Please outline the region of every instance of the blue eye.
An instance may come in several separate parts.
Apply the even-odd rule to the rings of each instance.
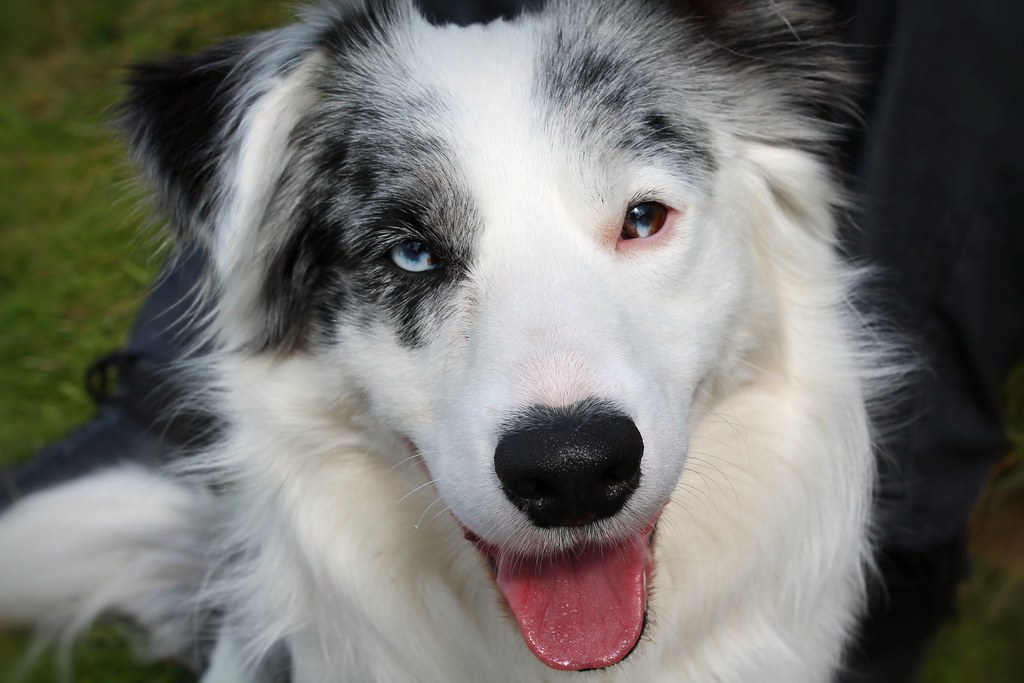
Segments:
[[[422,242],[410,240],[397,245],[389,251],[390,259],[401,269],[410,272],[416,273],[439,269],[442,265],[441,261],[435,257],[428,245]]]
[[[641,202],[628,207],[620,235],[621,240],[640,239],[650,237],[662,229],[668,216],[668,208],[657,202]]]

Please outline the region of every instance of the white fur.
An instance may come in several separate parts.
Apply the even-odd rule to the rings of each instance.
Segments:
[[[336,349],[278,355],[225,352],[216,357],[219,406],[232,424],[223,443],[203,463],[231,484],[216,498],[134,470],[105,473],[28,498],[0,520],[0,616],[20,622],[88,616],[102,608],[135,616],[171,649],[186,649],[188,617],[172,609],[153,619],[153,608],[190,587],[195,604],[220,606],[225,620],[206,683],[254,681],[262,659],[282,642],[291,654],[294,683],[341,681],[571,681],[582,675],[549,670],[528,652],[479,555],[451,516],[490,542],[526,553],[560,547],[567,539],[534,529],[503,495],[493,470],[493,435],[509,412],[529,404],[564,405],[589,396],[612,396],[630,413],[644,437],[643,483],[622,514],[590,533],[608,539],[634,534],[670,497],[657,531],[649,626],[637,651],[618,665],[585,675],[587,680],[824,683],[835,673],[863,599],[873,461],[867,414],[867,377],[880,361],[859,342],[860,329],[846,302],[857,275],[836,256],[833,212],[839,196],[824,166],[807,152],[751,140],[726,120],[710,121],[719,165],[708,187],[666,168],[625,162],[613,175],[597,172],[562,130],[539,127],[530,106],[528,60],[537,35],[503,23],[468,30],[436,29],[419,22],[407,39],[415,77],[455,97],[456,150],[485,222],[471,276],[420,348],[405,349],[387,326],[341,329]],[[260,159],[283,164],[288,131],[311,100],[305,68],[269,89],[247,123],[229,214],[240,219],[220,233],[217,259],[224,291],[258,287],[240,264],[272,176],[253,171]],[[617,252],[614,237],[629,197],[652,188],[681,213],[656,246]],[[221,309],[222,342],[228,350],[245,311],[230,308]],[[198,545],[215,532],[207,554]]]
[[[214,501],[200,489],[190,488],[132,467],[103,472],[32,495],[15,505],[0,521],[0,612],[4,623],[22,625],[41,624],[49,631],[75,633],[105,611],[116,612],[131,617],[147,630],[151,655],[162,657],[191,654],[181,646],[196,637],[193,596],[208,574],[210,561],[207,555],[217,521]]]

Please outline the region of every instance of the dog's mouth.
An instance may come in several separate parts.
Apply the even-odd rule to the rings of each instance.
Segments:
[[[563,670],[582,670],[608,667],[622,660],[634,649],[642,634],[646,622],[648,578],[652,567],[652,545],[657,515],[634,537],[610,545],[588,545],[541,557],[526,557],[488,545],[470,531],[465,530],[466,538],[476,545],[494,572],[497,585],[516,620],[528,647],[548,667]]]

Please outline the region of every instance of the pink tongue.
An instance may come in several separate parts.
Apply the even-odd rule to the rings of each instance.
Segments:
[[[650,553],[646,535],[616,547],[593,547],[555,557],[536,560],[509,557],[499,553],[497,583],[520,625],[525,641],[534,654],[549,667],[565,670],[589,669],[610,666],[625,657],[637,642],[642,631],[646,604],[645,576],[650,563]]]

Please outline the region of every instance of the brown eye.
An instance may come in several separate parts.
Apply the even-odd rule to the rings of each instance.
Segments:
[[[621,240],[641,239],[649,237],[657,233],[665,224],[668,214],[668,208],[658,202],[642,202],[630,206],[626,213],[620,235]]]

